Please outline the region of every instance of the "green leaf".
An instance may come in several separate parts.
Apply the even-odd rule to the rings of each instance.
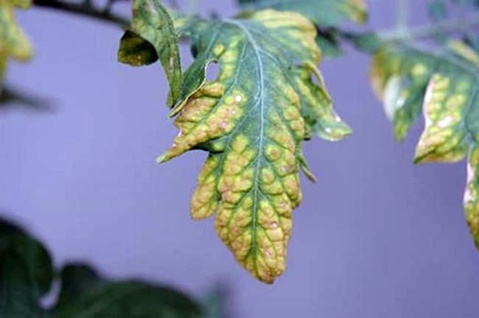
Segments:
[[[205,303],[205,309],[206,313],[204,318],[222,318],[227,316],[228,309],[227,306],[229,293],[225,286],[219,285],[214,288],[207,296],[203,302]]]
[[[159,59],[165,71],[170,87],[170,93],[168,105],[173,106],[179,97],[182,80],[182,76],[179,52],[178,37],[173,20],[169,13],[158,0],[135,0],[133,3],[133,16],[130,29],[126,31],[121,40],[118,55],[118,60],[123,63],[135,66],[149,65]],[[156,52],[152,51],[152,46]]]
[[[45,248],[38,242],[24,235],[15,235],[11,241],[9,247],[5,250],[0,262],[0,317],[9,318],[28,318],[43,317],[44,313],[39,304],[40,298],[46,294],[50,289],[53,278],[53,267],[51,258]]]
[[[378,51],[374,57],[371,77],[378,96],[385,102],[387,111],[394,122],[396,135],[399,139],[403,138],[422,110],[425,118],[425,127],[416,150],[415,163],[431,162],[455,162],[463,159],[469,154],[468,183],[464,199],[468,223],[476,243],[479,248],[479,177],[477,173],[479,165],[479,154],[477,141],[479,136],[479,57],[473,50],[458,42],[451,42],[446,49],[428,48],[405,44],[387,46]]]
[[[320,29],[318,31],[318,35],[316,39],[317,44],[321,50],[322,55],[326,57],[337,57],[343,54],[342,48],[340,46],[340,39],[336,29],[330,29],[326,30]]]
[[[101,286],[106,283],[94,269],[84,264],[67,264],[62,270],[60,275],[62,286],[57,304],[57,308],[68,307],[70,303],[75,301],[90,291]]]
[[[24,231],[19,227],[17,225],[10,222],[1,218],[0,219],[0,260],[3,258],[1,257],[5,252],[5,250],[9,248],[13,239],[17,236],[25,234],[24,233]]]
[[[302,153],[302,140],[311,138],[313,131],[326,140],[338,140],[350,134],[350,129],[335,113],[321,77],[316,68],[321,53],[315,43],[316,29],[312,23],[297,13],[265,10],[241,18],[197,22],[191,29],[194,51],[196,59],[185,73],[182,99],[172,114],[179,114],[174,123],[180,131],[171,149],[158,159],[162,163],[193,149],[204,149],[210,154],[198,180],[198,186],[192,199],[191,214],[194,219],[204,219],[216,213],[216,230],[220,237],[233,253],[240,264],[261,281],[271,284],[286,268],[286,248],[291,234],[292,212],[299,204],[302,196],[299,181],[299,169],[302,168],[311,177]],[[215,81],[205,81],[206,69],[211,62],[219,63],[220,73]]]
[[[30,60],[33,54],[33,48],[21,29],[16,23],[14,12],[15,7],[26,8],[30,6],[31,1],[27,0],[2,0],[0,3],[0,80],[0,94],[3,86],[3,79],[6,69],[7,61],[11,58],[20,61],[26,61]]]
[[[85,290],[81,290],[78,297],[74,299],[70,298],[68,303],[65,303],[53,311],[52,317],[57,318],[69,318],[73,317],[92,318],[103,318],[107,317],[124,318],[168,318],[193,318],[200,317],[201,313],[201,308],[194,302],[186,296],[173,289],[168,288],[135,281],[96,284],[90,285],[92,277],[81,272],[81,276],[90,282],[82,287],[89,285],[94,288]],[[76,277],[76,282],[80,284],[84,283]]]
[[[342,22],[349,21],[360,23],[364,23],[367,19],[367,8],[366,3],[362,0],[239,0],[239,3],[243,5],[244,8],[257,10],[269,8],[277,10],[298,12],[302,14],[318,25],[323,26],[335,26]]]

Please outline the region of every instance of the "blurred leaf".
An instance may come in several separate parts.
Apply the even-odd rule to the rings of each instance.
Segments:
[[[135,281],[128,282],[119,282],[98,284],[85,284],[81,287],[93,287],[90,289],[85,290],[81,288],[80,294],[77,298],[65,303],[60,307],[54,309],[52,316],[55,318],[69,318],[73,317],[92,318],[104,318],[108,317],[123,318],[188,318],[201,317],[202,309],[194,302],[186,296],[172,289],[168,288]],[[81,277],[86,279],[91,283],[91,276],[85,275]],[[82,280],[76,280],[77,283],[82,283]]]
[[[53,267],[51,258],[45,248],[38,242],[24,235],[15,235],[5,252],[0,260],[0,317],[7,318],[30,318],[43,317],[44,313],[39,304],[39,299],[49,291],[53,278]]]
[[[24,234],[24,231],[19,227],[17,225],[10,222],[1,218],[0,219],[0,262],[3,258],[2,257],[5,252],[6,249],[10,246],[13,239],[17,236]]]
[[[428,13],[432,20],[437,21],[445,19],[447,16],[447,8],[445,0],[430,0],[428,4]]]
[[[479,176],[476,172],[479,167],[479,154],[477,142],[479,135],[479,56],[470,48],[460,43],[452,42],[445,49],[425,48],[408,44],[386,46],[378,51],[374,57],[371,75],[374,88],[379,97],[385,102],[385,106],[393,121],[397,138],[402,140],[422,109],[425,117],[425,127],[417,147],[415,158],[416,163],[433,162],[454,162],[464,159],[469,153],[468,184],[464,198],[467,220],[476,243],[479,248]]]
[[[332,29],[318,29],[318,35],[316,38],[316,42],[320,49],[323,56],[326,57],[335,57],[342,56],[343,52],[340,46],[340,40],[336,30]]]
[[[227,303],[229,295],[228,296],[228,291],[225,286],[221,285],[215,288],[212,292],[208,294],[204,301],[205,306],[205,318],[224,318],[228,317],[228,312]]]
[[[50,111],[54,110],[53,102],[49,100],[42,97],[34,96],[26,92],[23,92],[5,85],[0,93],[0,109],[7,109],[11,107],[15,107],[19,106],[26,109],[38,111]]]
[[[70,303],[78,299],[90,291],[99,287],[106,283],[104,279],[102,279],[94,269],[84,264],[67,264],[62,270],[60,275],[62,287],[57,304],[57,308],[68,307]]]
[[[373,32],[368,32],[364,33],[343,33],[341,36],[351,42],[358,50],[371,54],[375,53],[378,50],[383,46],[387,44],[383,39]]]
[[[182,77],[177,34],[172,18],[169,13],[158,0],[135,0],[133,3],[133,18],[131,24],[130,30],[126,31],[120,42],[120,48],[118,54],[118,60],[123,63],[135,66],[148,65],[159,59],[165,71],[170,87],[170,93],[168,105],[173,106],[180,96]],[[156,52],[151,51],[151,47],[155,48]]]
[[[205,166],[199,177],[199,184],[192,200],[191,214],[194,219],[204,219],[216,213],[216,230],[223,242],[231,249],[239,263],[254,276],[266,283],[272,283],[285,269],[287,244],[290,238],[292,210],[301,202],[301,191],[299,183],[299,169],[302,168],[311,177],[302,153],[302,141],[311,138],[313,131],[326,140],[338,140],[350,134],[350,129],[335,113],[321,77],[316,68],[320,54],[315,42],[316,31],[314,25],[297,13],[265,10],[237,19],[202,21],[190,28],[197,58],[185,74],[183,99],[172,113],[179,113],[175,123],[180,132],[170,150],[158,160],[164,162],[193,149],[204,149],[210,153]],[[215,81],[205,82],[205,70],[212,61],[219,63],[220,73]],[[314,83],[312,77],[316,77],[318,85]]]

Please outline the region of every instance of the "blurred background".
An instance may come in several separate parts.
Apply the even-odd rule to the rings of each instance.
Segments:
[[[338,112],[354,129],[354,135],[341,143],[329,143],[316,139],[305,144],[306,155],[319,180],[315,185],[303,179],[304,201],[294,215],[294,232],[289,247],[287,271],[272,287],[259,283],[237,264],[231,254],[216,236],[212,220],[194,223],[189,216],[189,201],[206,154],[195,151],[163,165],[156,165],[155,158],[169,147],[176,133],[165,105],[167,86],[160,64],[137,69],[116,63],[116,54],[122,31],[116,26],[46,9],[33,8],[17,15],[35,46],[36,56],[29,65],[11,64],[7,83],[47,100],[49,107],[25,107],[17,103],[0,108],[0,214],[27,226],[47,244],[59,265],[67,261],[88,261],[104,272],[116,278],[136,277],[170,284],[200,297],[216,283],[224,283],[229,291],[229,318],[279,317],[313,317],[346,318],[352,317],[477,318],[479,310],[479,254],[475,249],[463,216],[462,199],[465,182],[465,164],[413,166],[414,145],[423,125],[419,122],[404,144],[395,143],[390,124],[372,93],[368,81],[369,56],[350,50],[344,57],[324,61],[321,68]],[[394,21],[395,1],[370,1],[370,28],[392,27]],[[201,0],[198,5],[202,11],[230,15],[236,11],[234,1]],[[427,23],[426,0],[413,1],[411,24]],[[119,11],[129,13],[129,3],[118,4]]]

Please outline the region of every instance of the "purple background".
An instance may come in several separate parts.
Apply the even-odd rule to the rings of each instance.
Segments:
[[[0,112],[0,212],[28,226],[47,243],[54,253],[57,265],[69,260],[87,260],[115,277],[140,277],[173,284],[200,297],[214,282],[223,281],[230,285],[233,317],[338,317],[477,318],[479,311],[479,260],[465,223],[461,201],[465,180],[465,164],[413,166],[412,159],[414,148],[422,123],[418,124],[404,145],[396,143],[380,105],[372,95],[368,82],[368,56],[356,53],[325,63],[321,66],[340,115],[351,124],[356,134],[342,143],[327,143],[316,139],[306,144],[306,154],[319,179],[317,185],[303,181],[304,202],[295,213],[294,234],[290,243],[287,272],[272,286],[261,285],[240,268],[215,234],[212,221],[194,222],[189,219],[189,200],[206,154],[198,152],[190,153],[165,165],[155,165],[154,158],[169,147],[176,132],[167,118],[165,82],[160,65],[135,69],[116,63],[116,52],[121,31],[113,26],[40,9],[19,14],[19,18],[36,46],[36,57],[30,65],[12,65],[9,75],[9,81],[40,96],[53,97],[56,103],[52,112],[38,112],[12,108]],[[394,0],[372,2],[371,26],[392,26]],[[200,5],[227,14],[233,12],[233,1],[204,1]],[[414,23],[425,21],[424,1],[414,1]],[[128,11],[126,3],[121,9]]]

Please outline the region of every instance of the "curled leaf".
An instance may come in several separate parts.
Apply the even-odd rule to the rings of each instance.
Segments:
[[[133,18],[131,23],[130,30],[127,30],[120,41],[120,47],[118,53],[118,60],[123,63],[135,66],[149,65],[159,59],[165,71],[170,87],[170,93],[168,105],[173,106],[180,96],[182,77],[178,41],[178,35],[172,18],[170,14],[164,7],[159,0],[135,0],[133,3]]]

